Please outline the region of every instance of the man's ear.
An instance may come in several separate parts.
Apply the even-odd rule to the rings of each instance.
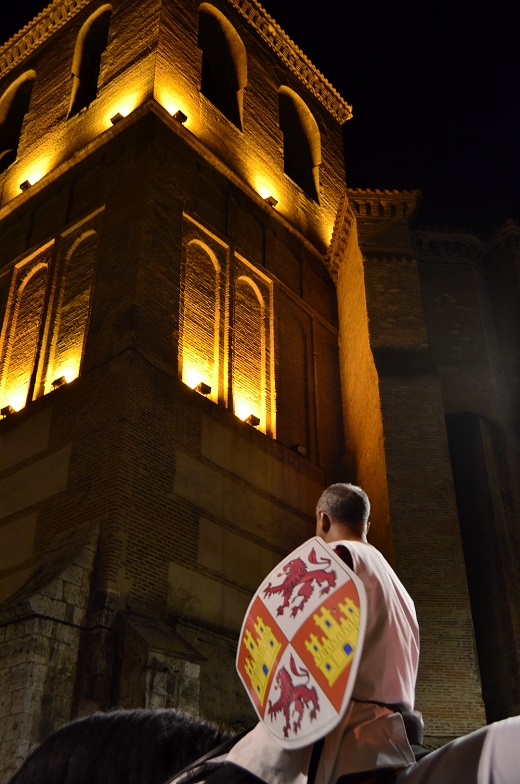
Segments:
[[[329,517],[325,512],[321,512],[320,514],[321,522],[321,527],[324,534],[327,534],[330,530],[331,526],[331,522]]]

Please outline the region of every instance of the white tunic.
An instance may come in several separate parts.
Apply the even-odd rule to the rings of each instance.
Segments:
[[[413,709],[419,652],[419,632],[413,601],[391,567],[378,550],[368,544],[349,540],[330,544],[335,550],[339,544],[347,548],[352,557],[353,569],[363,582],[367,593],[367,626],[363,651],[351,703],[340,725],[326,738],[316,777],[316,784],[333,784],[339,775],[381,767],[403,768],[414,763],[414,756],[407,739],[401,715],[375,703],[398,705],[408,710]],[[245,768],[269,784],[305,784],[312,747],[289,751],[281,749],[261,723],[231,750],[227,760]]]
[[[415,689],[419,658],[419,630],[413,601],[393,570],[380,552],[368,543],[353,541],[334,542],[334,548],[345,546],[351,554],[354,571],[363,582],[367,596],[367,624],[364,646],[353,695],[355,700],[372,701],[395,705],[411,711],[414,707]]]

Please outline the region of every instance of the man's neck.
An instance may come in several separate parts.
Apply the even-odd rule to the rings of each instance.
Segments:
[[[326,541],[329,543],[333,543],[339,541],[353,541],[368,544],[367,539],[365,534],[361,535],[358,534],[351,529],[345,526],[339,526],[333,524],[329,532]]]

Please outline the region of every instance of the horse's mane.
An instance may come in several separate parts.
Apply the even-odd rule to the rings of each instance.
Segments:
[[[72,721],[51,734],[40,746],[35,749],[8,784],[108,784],[161,784],[192,761],[230,737],[228,733],[207,722],[176,710],[116,710],[105,713],[98,713]]]

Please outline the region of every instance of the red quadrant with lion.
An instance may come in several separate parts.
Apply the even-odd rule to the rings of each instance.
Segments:
[[[357,670],[357,655],[364,633],[364,590],[362,585],[336,554],[319,539],[314,538],[302,545],[276,567],[261,584],[252,601],[244,620],[237,656],[237,670],[259,716],[270,731],[288,748],[312,742],[336,725],[346,709],[352,688],[350,678]]]

